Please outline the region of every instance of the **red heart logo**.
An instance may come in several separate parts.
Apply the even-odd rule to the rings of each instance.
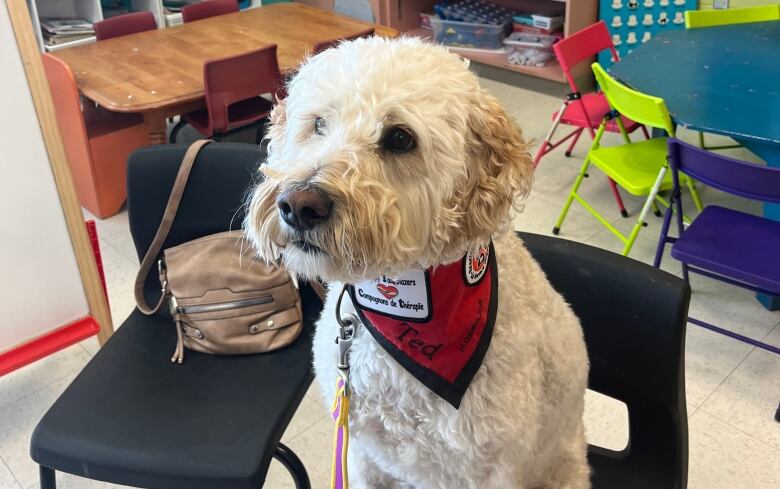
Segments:
[[[398,295],[398,289],[394,286],[380,283],[376,286],[378,290],[382,295],[388,299],[392,299]]]

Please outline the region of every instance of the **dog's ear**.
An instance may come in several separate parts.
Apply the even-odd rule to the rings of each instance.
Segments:
[[[461,204],[465,222],[464,231],[473,238],[482,237],[486,238],[505,223],[515,199],[529,194],[533,177],[533,164],[526,144],[518,127],[508,116],[495,98],[482,92],[476,94],[470,108],[466,146],[469,157],[467,182]]]
[[[286,115],[286,99],[282,98],[283,99],[277,99],[276,105],[274,106],[270,115],[270,125],[264,138],[269,140],[269,150],[282,145],[286,127],[287,120]]]

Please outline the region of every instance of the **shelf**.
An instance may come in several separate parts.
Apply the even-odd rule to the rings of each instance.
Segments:
[[[508,70],[520,73],[534,76],[561,83],[565,82],[562,71],[556,60],[551,60],[546,66],[539,67],[511,64],[507,62],[505,53],[487,53],[477,52],[473,50],[462,50],[455,47],[447,47],[452,51],[457,53],[464,57],[476,62]]]
[[[84,38],[49,46],[50,45],[44,45],[45,50],[48,52],[52,52],[68,48],[91,43],[96,41],[96,37],[94,36]]]
[[[476,62],[524,74],[534,76],[561,83],[565,82],[562,70],[556,60],[551,60],[546,66],[538,67],[511,64],[506,61],[506,54],[497,52],[487,52],[471,49],[462,49],[451,46],[443,46],[465,58]],[[404,35],[416,37],[430,41],[432,40],[432,31],[422,28],[418,28],[404,32]]]

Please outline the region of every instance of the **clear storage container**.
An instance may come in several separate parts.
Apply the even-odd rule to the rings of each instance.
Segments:
[[[435,17],[430,19],[435,41],[449,46],[496,50],[502,49],[504,39],[511,30],[511,21],[496,25],[471,23],[445,20]]]

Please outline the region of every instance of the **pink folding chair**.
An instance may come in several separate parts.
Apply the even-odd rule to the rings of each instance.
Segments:
[[[554,51],[572,92],[567,95],[560,109],[553,114],[553,124],[542,143],[534,159],[534,167],[537,166],[542,157],[566,141],[571,140],[565,154],[569,157],[583,131],[587,130],[592,140],[603,117],[611,110],[607,101],[603,94],[598,92],[581,93],[571,72],[574,67],[584,61],[589,61],[604,49],[610,49],[613,59],[618,60],[618,54],[614,46],[604,21],[600,21],[575,33],[553,45]],[[626,131],[630,133],[641,127],[646,139],[650,137],[645,127],[621,115]],[[575,127],[573,131],[555,142],[552,142],[553,135],[561,124]],[[628,216],[615,183],[610,179],[611,187],[622,216]],[[607,131],[617,133],[621,132],[614,118],[606,126]]]
[[[239,6],[237,0],[207,0],[185,6],[181,10],[183,22],[186,23],[207,18],[239,11]]]
[[[314,55],[318,54],[323,51],[336,46],[340,43],[345,41],[349,41],[361,38],[367,38],[373,36],[374,32],[374,28],[369,28],[354,34],[339,38],[322,41],[318,43],[314,46],[313,53]]]
[[[93,25],[97,40],[99,41],[145,31],[157,29],[157,24],[154,15],[149,11],[140,11],[115,16],[98,22]]]

